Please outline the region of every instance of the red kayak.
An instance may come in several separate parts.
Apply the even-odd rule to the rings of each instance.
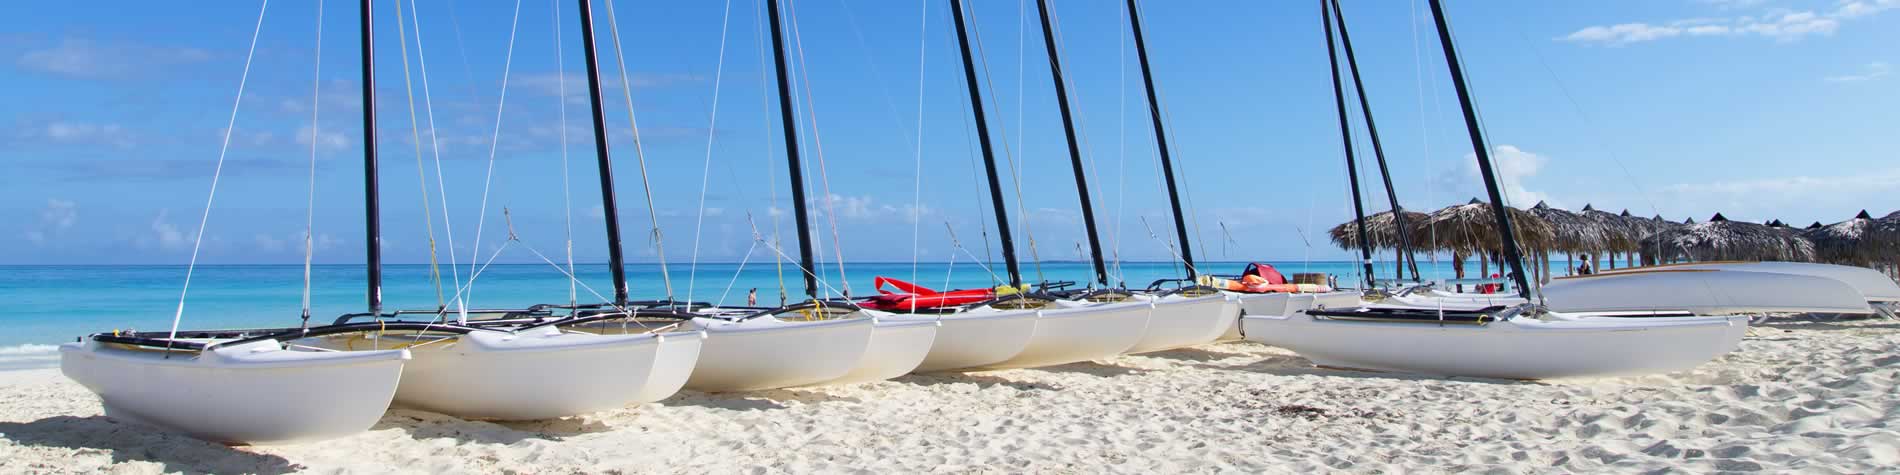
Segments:
[[[863,307],[877,310],[892,311],[913,311],[919,309],[926,309],[958,306],[993,299],[996,295],[995,289],[969,289],[941,292],[897,279],[879,276],[874,279],[879,295],[859,303]],[[887,285],[898,291],[886,290]]]

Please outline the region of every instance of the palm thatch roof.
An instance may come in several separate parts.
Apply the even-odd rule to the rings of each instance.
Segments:
[[[1828,262],[1855,265],[1867,265],[1880,260],[1883,256],[1883,245],[1887,243],[1875,236],[1877,222],[1863,209],[1855,218],[1803,232],[1803,236],[1815,244],[1818,259]]]
[[[1824,227],[1824,226],[1820,221],[1815,221],[1810,225],[1803,229],[1806,231],[1810,231]]]
[[[1659,215],[1647,219],[1633,216],[1626,209],[1622,216],[1632,227],[1638,231],[1638,236],[1637,241],[1661,232],[1682,226],[1680,224],[1671,222],[1666,220]]]
[[[1667,259],[1699,261],[1720,260],[1768,261],[1812,261],[1815,256],[1815,245],[1807,239],[1792,233],[1779,232],[1765,225],[1729,220],[1718,212],[1708,222],[1690,225],[1658,233],[1642,241],[1643,248],[1658,252]]]
[[[1684,220],[1683,224],[1686,225],[1693,225],[1698,223],[1691,217],[1689,217]]]
[[[1397,220],[1391,211],[1385,211],[1366,217],[1368,237],[1375,249],[1397,249],[1399,240]],[[1358,225],[1356,221],[1348,221],[1332,228],[1329,232],[1332,242],[1344,249],[1355,249],[1359,247],[1358,234]],[[1424,213],[1405,211],[1403,215],[1413,248],[1428,248],[1428,245],[1421,244],[1424,225],[1429,216]]]
[[[1566,210],[1550,207],[1545,201],[1540,201],[1527,211],[1549,223],[1553,233],[1553,240],[1548,250],[1573,253],[1596,252],[1608,248],[1608,238],[1606,230],[1596,221]]]
[[[1434,246],[1431,250],[1445,250],[1464,253],[1489,252],[1502,251],[1502,241],[1490,205],[1474,198],[1466,204],[1447,207],[1433,212],[1426,221],[1424,232],[1435,236]],[[1532,250],[1553,250],[1554,233],[1551,224],[1542,218],[1523,210],[1507,207],[1514,230],[1514,235],[1521,248]]]
[[[1606,232],[1606,250],[1629,252],[1637,250],[1640,241],[1643,237],[1641,230],[1637,228],[1629,221],[1616,214],[1595,209],[1593,205],[1587,204],[1580,213],[1584,218],[1597,222]]]

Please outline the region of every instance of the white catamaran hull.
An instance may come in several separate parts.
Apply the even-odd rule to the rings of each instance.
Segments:
[[[1126,353],[1143,353],[1167,350],[1212,342],[1235,326],[1240,312],[1240,303],[1224,294],[1217,293],[1196,298],[1173,295],[1161,297],[1150,302],[1154,307],[1152,315],[1142,338]]]
[[[1763,272],[1802,275],[1827,278],[1840,281],[1852,287],[1869,302],[1900,302],[1900,284],[1878,271],[1863,267],[1813,263],[1787,262],[1713,262],[1677,264],[1609,270],[1603,273],[1620,273],[1658,269],[1681,270],[1698,269],[1728,271]]]
[[[1691,269],[1620,272],[1554,279],[1542,289],[1544,301],[1552,311],[1574,313],[1685,311],[1700,315],[1744,313],[1801,313],[1870,314],[1874,312],[1863,295],[1847,284],[1835,279],[1792,274]]]
[[[638,397],[648,384],[661,343],[658,334],[606,335],[567,332],[551,327],[519,333],[475,332],[459,336],[456,341],[412,346],[416,358],[406,366],[395,400],[398,404],[469,419],[500,420],[533,420],[557,418],[616,409],[638,402]],[[612,368],[612,375],[601,374],[601,368]]]
[[[934,316],[899,315],[865,309],[874,321],[874,329],[870,344],[853,369],[844,376],[837,379],[823,382],[817,385],[851,384],[892,379],[909,373],[918,368],[930,352],[938,333],[940,325]]]
[[[736,322],[721,319],[697,318],[692,321],[708,333],[695,368],[686,383],[686,388],[706,392],[731,392],[806,386],[838,379],[847,375],[857,366],[871,342],[875,328],[872,318],[860,317],[807,321],[792,321],[766,316]]]
[[[215,348],[200,355],[177,353],[168,358],[162,352],[130,349],[91,341],[61,345],[61,372],[99,396],[107,416],[119,420],[152,425],[211,441],[233,444],[269,444],[313,441],[346,436],[367,430],[381,418],[395,394],[409,353],[404,350],[321,352],[283,350],[274,340],[227,348]]]
[[[1664,373],[1691,369],[1735,349],[1746,330],[1747,318],[1739,316],[1628,318],[1600,317],[1541,320],[1518,318],[1478,325],[1419,322],[1373,322],[1318,319],[1301,310],[1289,316],[1244,316],[1248,340],[1290,349],[1318,366],[1435,375],[1519,379],[1589,378]]]
[[[703,343],[707,336],[705,331],[692,331],[659,332],[660,342],[647,383],[634,398],[635,402],[643,403],[656,402],[671,397],[683,387],[692,374],[699,359]]]
[[[982,306],[969,311],[933,316],[941,325],[927,355],[914,371],[919,373],[971,369],[998,364],[1020,354],[1034,336],[1038,321],[1036,312],[1032,310],[1018,310],[1002,311]]]
[[[1239,307],[1239,316],[1252,315],[1283,315],[1287,300],[1294,294],[1286,293],[1263,293],[1259,294],[1249,293],[1226,292],[1234,297]],[[1240,321],[1237,316],[1227,330],[1219,337],[1220,341],[1242,340]]]
[[[1360,299],[1361,293],[1357,291],[1334,291],[1319,293],[1276,293],[1258,294],[1234,293],[1240,308],[1239,314],[1234,320],[1233,326],[1221,336],[1220,341],[1241,340],[1242,336],[1241,316],[1272,316],[1287,315],[1290,303],[1298,302],[1303,305],[1300,309],[1313,308],[1316,304],[1328,308],[1348,308],[1361,305]]]
[[[1064,308],[1036,310],[1037,322],[1034,333],[1021,353],[992,367],[1000,369],[1051,366],[1106,358],[1121,354],[1140,342],[1148,326],[1153,308],[1149,302],[1127,302],[1093,305],[1076,302],[1058,301]]]

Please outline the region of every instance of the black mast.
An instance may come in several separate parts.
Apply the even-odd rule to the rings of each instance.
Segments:
[[[607,132],[604,120],[603,98],[600,81],[590,0],[578,0],[581,21],[592,117],[592,122],[608,244],[610,270],[614,283],[614,304],[618,307],[624,307],[628,299],[620,234]]]
[[[807,295],[813,298],[817,297],[816,279],[813,252],[810,238],[808,213],[806,207],[804,185],[796,125],[796,116],[793,108],[784,51],[778,0],[767,0],[767,7],[770,11],[770,23],[780,111],[791,183],[800,252],[801,266]]]
[[[981,150],[986,169],[990,193],[1010,283],[1011,287],[1020,287],[1022,283],[1007,217],[1007,212],[995,164],[993,150],[983,109],[979,83],[965,27],[964,12],[961,0],[951,0],[954,22],[957,33],[965,75]]]
[[[1337,21],[1339,37],[1344,50],[1354,86],[1368,131],[1375,156],[1386,193],[1395,221],[1398,239],[1395,264],[1395,279],[1404,279],[1404,269],[1399,267],[1409,264],[1413,281],[1419,280],[1418,270],[1410,249],[1408,224],[1403,209],[1398,200],[1379,136],[1359,69],[1347,26],[1338,0],[1331,0],[1332,18]]]
[[[1327,0],[1321,0],[1323,22],[1330,66],[1331,84],[1333,89],[1350,185],[1359,245],[1361,251],[1363,271],[1368,291],[1376,287],[1375,277],[1373,272],[1371,244],[1369,240],[1356,164],[1353,139],[1350,128],[1347,108],[1342,85],[1334,40],[1332,16],[1328,14],[1330,8]]]
[[[372,0],[361,0],[360,28],[363,117],[365,140],[364,144],[366,241],[367,295],[369,311],[372,315],[380,314],[382,307],[381,282],[381,255],[379,195],[376,132],[376,106],[374,88]]]
[[[1043,35],[1055,88],[1079,198],[1097,283],[1106,288],[1109,282],[1099,240],[1087,181],[1080,149],[1074,128],[1066,86],[1049,14],[1047,0],[1037,0]]]
[[[1193,279],[1197,274],[1192,255],[1189,237],[1184,215],[1182,211],[1162,117],[1152,76],[1141,25],[1139,11],[1136,0],[1127,0],[1126,5],[1128,10],[1148,101],[1160,159],[1166,179],[1166,184],[1177,232],[1183,262],[1184,262],[1188,279]]]
[[[1504,254],[1510,265],[1518,293],[1523,298],[1529,299],[1529,289],[1523,269],[1522,257],[1515,238],[1509,215],[1503,202],[1488,150],[1453,42],[1440,0],[1429,0],[1441,45],[1461,106],[1468,132],[1476,157],[1501,237]]]

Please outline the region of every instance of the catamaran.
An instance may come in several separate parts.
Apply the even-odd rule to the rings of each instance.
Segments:
[[[1290,349],[1320,366],[1439,375],[1521,379],[1544,379],[1617,376],[1687,370],[1735,349],[1747,328],[1748,318],[1739,315],[1627,317],[1557,312],[1526,304],[1469,309],[1410,306],[1365,306],[1349,309],[1291,308],[1283,315],[1243,317],[1247,339]],[[1467,128],[1500,234],[1502,253],[1511,266],[1519,298],[1530,299],[1523,265],[1482,133],[1440,1],[1429,1],[1440,41],[1463,111]],[[1321,4],[1330,54],[1335,20],[1343,31],[1345,25],[1336,0],[1322,0]],[[1336,62],[1334,88],[1339,88]]]
[[[372,1],[362,0],[360,18],[365,140],[364,148],[368,312],[343,316],[329,325],[310,325],[307,281],[303,324],[295,328],[177,330],[186,307],[183,290],[171,331],[98,333],[62,347],[62,372],[100,396],[109,417],[152,424],[209,440],[243,445],[330,439],[368,429],[393,401],[466,418],[515,420],[554,418],[622,407],[644,392],[661,356],[672,356],[671,363],[691,366],[690,358],[664,351],[658,335],[600,335],[539,329],[493,328],[443,321],[444,310],[384,312],[382,304],[373,56]],[[567,381],[558,392],[523,383],[549,377]],[[403,315],[437,315],[430,321],[403,320]],[[213,180],[212,198],[223,163],[222,151]],[[600,367],[613,368],[618,374],[601,375]],[[205,223],[214,202],[208,197]],[[259,32],[267,6],[259,14]]]

